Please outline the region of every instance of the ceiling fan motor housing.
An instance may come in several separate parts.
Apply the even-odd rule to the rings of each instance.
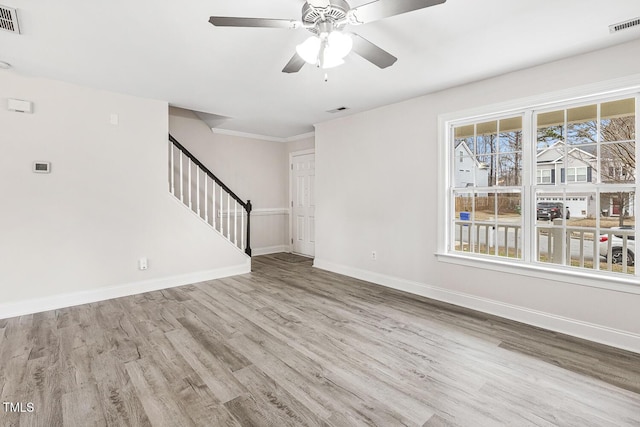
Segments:
[[[308,28],[312,33],[319,34],[323,32],[329,32],[333,29],[337,29],[338,25],[335,24],[342,21],[344,23],[351,6],[344,0],[331,0],[330,4],[324,8],[319,8],[311,6],[309,3],[305,2],[302,9],[302,20],[304,24],[307,24],[312,28]]]

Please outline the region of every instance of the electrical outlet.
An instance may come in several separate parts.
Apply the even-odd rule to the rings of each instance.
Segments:
[[[376,251],[372,251],[371,254],[371,258],[372,260],[376,260],[377,259],[377,255]]]
[[[148,261],[146,257],[143,257],[138,260],[138,264],[139,270],[147,270],[148,268]]]

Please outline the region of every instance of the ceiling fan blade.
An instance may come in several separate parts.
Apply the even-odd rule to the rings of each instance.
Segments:
[[[394,64],[397,60],[397,58],[364,38],[354,33],[351,33],[353,44],[352,50],[357,54],[380,68],[386,68]]]
[[[444,3],[447,0],[377,0],[352,9],[349,12],[350,17],[354,24],[362,24],[420,9]]]
[[[211,16],[209,20],[210,23],[215,26],[238,27],[252,27],[275,28],[294,29],[299,27],[302,25],[299,21],[283,19],[248,18],[238,17],[229,17]]]
[[[283,69],[282,72],[287,73],[294,73],[298,72],[302,68],[305,63],[304,59],[302,59],[296,52],[287,64]]]

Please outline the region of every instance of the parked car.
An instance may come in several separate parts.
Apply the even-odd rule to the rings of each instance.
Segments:
[[[614,264],[622,264],[623,260],[624,240],[624,236],[621,234],[612,234],[610,235],[601,235],[599,241],[599,253],[601,257],[608,258],[609,240],[611,240],[611,262]],[[627,234],[626,248],[627,252],[627,266],[634,266],[635,262],[635,234]],[[625,230],[629,230],[634,228],[631,226],[623,226],[621,227],[615,227],[612,229]]]
[[[563,211],[565,219],[570,219],[570,212],[568,207],[564,207],[563,203],[557,202],[537,202],[537,220],[552,220],[556,218],[563,218]]]

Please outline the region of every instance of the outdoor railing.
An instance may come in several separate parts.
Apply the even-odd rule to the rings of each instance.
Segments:
[[[600,228],[599,231],[594,227],[564,226],[561,218],[555,223],[535,225],[535,261],[588,269],[619,272],[632,275],[635,271],[635,231],[631,229]],[[522,228],[520,224],[498,223],[491,221],[476,221],[458,220],[454,223],[455,251],[515,258],[522,258]]]

